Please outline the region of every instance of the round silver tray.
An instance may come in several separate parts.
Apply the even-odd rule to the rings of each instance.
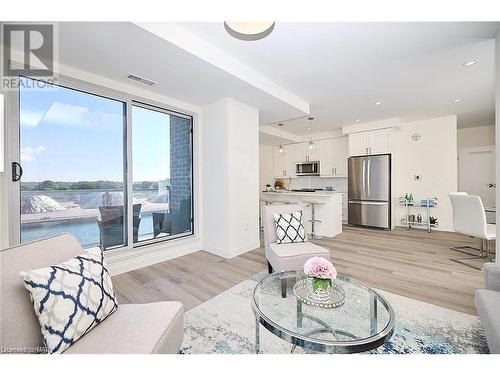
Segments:
[[[344,304],[345,298],[345,291],[338,285],[334,282],[330,291],[330,302],[319,302],[311,300],[307,296],[307,279],[302,279],[297,281],[293,288],[294,293],[298,300],[307,305],[327,309],[331,309],[339,307]]]

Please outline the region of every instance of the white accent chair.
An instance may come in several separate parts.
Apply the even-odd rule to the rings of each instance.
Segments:
[[[80,254],[84,251],[75,237],[69,234],[59,235],[9,248],[0,251],[0,290],[1,294],[0,313],[0,347],[4,352],[17,353],[37,353],[44,346],[39,324],[29,295],[19,274],[20,271],[35,269],[64,262]],[[181,347],[183,340],[183,304],[176,300],[142,304],[127,304],[119,305],[118,309],[67,349],[63,354],[132,354],[177,353]]]
[[[489,258],[490,254],[488,248],[488,241],[496,240],[496,225],[487,223],[485,211],[481,198],[475,195],[469,195],[465,192],[449,193],[453,214],[453,220],[455,232],[472,237],[480,239],[480,247],[476,248],[469,246],[458,246],[450,247],[450,249],[469,255],[469,257],[457,258],[450,258],[454,261],[476,269],[482,270],[482,267],[467,263],[469,260]],[[472,249],[473,253],[465,250]]]
[[[274,220],[274,214],[292,213],[300,210],[304,210],[304,206],[297,204],[288,204],[284,205],[268,205],[263,207],[263,218],[264,234],[265,254],[268,264],[269,273],[276,272],[282,272],[302,269],[305,261],[312,257],[317,256],[323,257],[329,260],[330,256],[329,250],[325,248],[308,241],[297,243],[277,244],[276,226]],[[282,279],[282,296],[286,297],[286,279]]]

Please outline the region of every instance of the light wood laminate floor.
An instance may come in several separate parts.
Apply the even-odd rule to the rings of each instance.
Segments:
[[[475,290],[483,286],[483,272],[450,261],[449,257],[460,257],[460,253],[450,250],[448,246],[474,243],[468,238],[454,233],[433,231],[430,235],[427,231],[398,229],[391,231],[384,231],[361,228],[343,227],[343,233],[333,238],[314,241],[318,244],[329,248],[332,259],[340,273],[346,274],[377,288],[451,309],[476,315],[473,299]],[[186,311],[204,302],[255,274],[268,268],[263,249],[259,248],[230,260],[202,251],[112,277],[120,303],[142,303],[166,300],[179,300],[184,303]]]

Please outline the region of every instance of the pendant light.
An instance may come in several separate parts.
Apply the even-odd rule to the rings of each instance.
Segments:
[[[309,144],[309,149],[313,149],[314,148],[314,144],[312,140],[312,137],[311,132],[312,126],[310,126],[308,127],[310,139]],[[308,117],[308,119],[310,122],[311,125],[314,119],[314,117]]]
[[[280,134],[280,141],[279,152],[282,153],[283,153],[284,149],[283,151],[282,140],[282,128],[284,124],[283,123],[279,123],[278,126],[279,126]]]

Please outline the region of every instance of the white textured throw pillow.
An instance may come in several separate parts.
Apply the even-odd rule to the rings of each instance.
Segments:
[[[42,336],[49,353],[61,353],[118,308],[117,302],[110,277],[104,260],[103,251],[99,248],[93,248],[80,255],[61,264],[35,270],[20,272],[26,288],[30,293],[41,328]]]
[[[273,213],[276,228],[277,242],[279,244],[291,243],[304,242],[307,240],[306,238],[304,226],[302,222],[302,217],[303,215],[302,210],[291,213],[281,214]]]

